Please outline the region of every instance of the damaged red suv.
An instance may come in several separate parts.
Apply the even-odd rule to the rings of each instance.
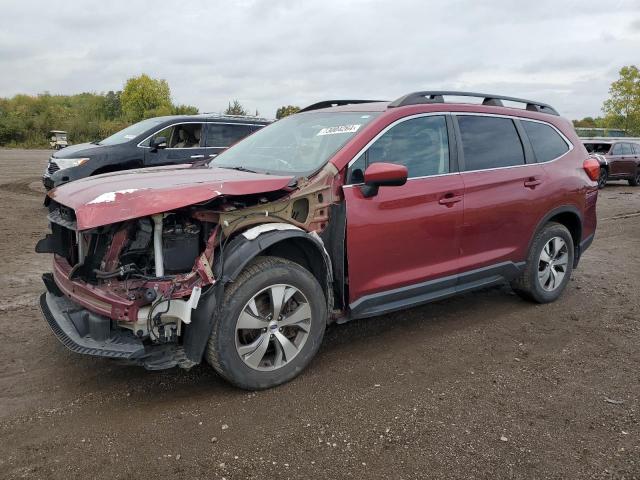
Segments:
[[[123,360],[151,369],[190,368],[206,359],[221,376],[242,388],[259,389],[281,384],[300,374],[318,350],[327,324],[383,314],[506,281],[522,296],[540,304],[558,299],[595,234],[598,162],[589,156],[570,124],[547,104],[515,98],[464,92],[415,92],[391,102],[353,101],[324,101],[258,131],[204,166],[169,166],[85,178],[52,190],[47,199],[51,232],[37,244],[36,251],[53,254],[53,272],[43,276],[47,291],[40,299],[44,317],[60,341],[74,352]],[[451,96],[481,99],[478,103],[451,102]]]

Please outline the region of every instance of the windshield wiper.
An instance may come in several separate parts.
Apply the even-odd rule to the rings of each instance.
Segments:
[[[99,140],[95,140],[89,143],[96,145],[100,145],[100,141]]]
[[[259,173],[255,171],[247,168],[246,167],[238,166],[231,167],[229,166],[221,166],[215,165],[220,168],[230,169],[243,172],[255,173]]]

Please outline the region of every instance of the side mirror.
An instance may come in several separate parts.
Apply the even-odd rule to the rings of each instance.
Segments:
[[[402,165],[390,163],[373,163],[364,172],[364,185],[360,188],[365,198],[371,197],[377,195],[380,186],[401,186],[406,183],[408,175],[408,168]]]
[[[165,137],[156,137],[151,139],[150,143],[150,147],[152,151],[155,151],[159,149],[163,149],[167,147],[167,141]]]

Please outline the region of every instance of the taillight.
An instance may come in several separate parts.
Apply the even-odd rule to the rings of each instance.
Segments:
[[[583,164],[583,168],[591,180],[596,181],[599,179],[600,173],[600,165],[597,159],[591,157],[584,160]]]

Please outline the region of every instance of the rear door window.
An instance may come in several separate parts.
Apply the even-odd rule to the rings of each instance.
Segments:
[[[464,155],[464,171],[472,171],[521,165],[525,164],[524,150],[513,120],[506,118],[482,116],[466,116],[462,115],[457,117],[462,143]]]
[[[527,121],[521,121],[525,131],[530,140],[537,162],[546,162],[558,158],[568,151],[569,147],[565,141],[555,129],[548,125],[542,123]]]
[[[250,134],[255,130],[254,126],[250,125],[235,124],[207,123],[206,143],[206,147],[219,148],[226,148],[236,143]]]
[[[622,146],[622,155],[632,155],[633,153],[632,149],[631,144],[627,143],[623,143]]]

